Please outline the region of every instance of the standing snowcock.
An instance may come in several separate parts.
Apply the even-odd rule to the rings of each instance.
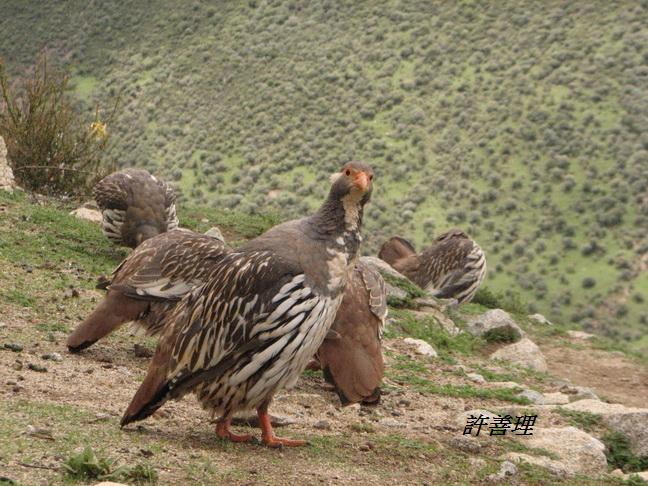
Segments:
[[[219,437],[241,442],[253,440],[250,435],[236,435],[231,429],[231,418],[238,411],[256,409],[262,430],[262,442],[270,447],[303,445],[306,441],[279,438],[274,435],[267,410],[276,391],[294,386],[310,359],[320,347],[332,324],[343,297],[349,274],[356,262],[361,239],[363,208],[370,198],[373,184],[373,170],[364,163],[349,162],[331,177],[332,185],[326,201],[314,215],[280,224],[220,259],[212,269],[209,281],[186,294],[170,314],[146,377],[128,407],[121,421],[122,426],[149,416],[168,400],[193,392],[204,408],[219,417],[215,431]]]
[[[116,244],[135,248],[144,241],[157,235],[178,228],[178,219],[176,215],[175,194],[172,188],[165,182],[157,178],[145,170],[137,169],[126,169],[111,174],[99,181],[94,188],[94,197],[102,213],[102,230],[105,235]]]

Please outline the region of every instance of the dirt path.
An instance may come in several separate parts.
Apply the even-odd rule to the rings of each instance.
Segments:
[[[586,348],[580,349],[559,342],[555,344],[539,343],[540,347],[546,358],[550,374],[559,377],[566,378],[575,384],[592,388],[602,398],[614,402],[637,407],[648,407],[648,368],[633,362],[618,352],[592,349],[585,344]]]

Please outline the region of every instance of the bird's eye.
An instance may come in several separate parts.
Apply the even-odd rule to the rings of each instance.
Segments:
[[[346,170],[346,175],[349,176],[351,175],[351,170],[349,169]]]

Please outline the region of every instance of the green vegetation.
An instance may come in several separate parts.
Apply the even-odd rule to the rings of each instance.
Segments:
[[[493,399],[526,405],[531,402],[527,399],[516,395],[521,391],[517,388],[479,388],[468,385],[440,384],[430,376],[426,367],[420,362],[403,355],[400,355],[395,357],[397,362],[392,366],[392,371],[387,373],[388,378],[396,383],[412,385],[419,392],[453,397],[470,398]]]
[[[601,415],[583,411],[570,410],[560,407],[556,409],[558,413],[567,419],[570,424],[574,426],[582,429],[590,433],[594,429],[602,426],[602,419]]]
[[[420,247],[449,226],[461,226],[477,239],[488,255],[487,286],[507,295],[517,292],[537,310],[554,322],[577,324],[646,349],[648,275],[638,265],[648,248],[644,169],[648,161],[645,26],[648,22],[648,6],[643,2],[491,2],[486,9],[479,2],[435,3],[421,1],[339,2],[192,2],[180,10],[171,0],[137,4],[113,0],[91,9],[82,1],[40,3],[38,8],[26,8],[23,0],[4,1],[0,18],[0,51],[11,73],[21,73],[46,43],[53,57],[68,63],[80,102],[89,113],[124,90],[123,115],[108,129],[115,138],[109,154],[121,166],[142,166],[176,182],[186,199],[200,206],[235,209],[245,214],[262,214],[274,210],[291,217],[305,214],[319,204],[327,188],[327,175],[348,159],[366,159],[378,172],[373,203],[367,210],[365,251],[373,251],[394,233],[410,238]]]
[[[387,330],[386,334],[389,338],[401,335],[421,339],[431,344],[438,353],[441,359],[452,363],[455,355],[470,355],[476,353],[484,343],[482,339],[475,337],[468,333],[461,333],[455,336],[450,336],[432,316],[418,317],[414,315],[411,311],[400,309],[390,309],[390,316],[395,319],[393,325]]]
[[[608,431],[601,439],[606,447],[606,456],[609,465],[614,468],[619,468],[626,472],[639,472],[648,469],[648,457],[639,457],[632,452],[630,441],[626,435],[620,432],[612,431]]]
[[[117,466],[115,460],[103,457],[98,457],[96,453],[90,447],[86,447],[81,453],[71,455],[63,463],[63,468],[67,475],[74,479],[84,481],[92,479],[107,481],[127,481],[139,484],[148,483],[156,483],[158,478],[157,472],[151,466],[144,464],[139,464],[133,467],[123,466]]]
[[[96,182],[111,171],[101,162],[108,143],[108,135],[104,124],[113,122],[117,104],[100,121],[98,108],[91,123],[80,112],[68,89],[69,78],[64,72],[49,65],[47,58],[44,53],[39,58],[30,75],[18,80],[9,79],[4,64],[0,57],[0,134],[4,139],[17,181],[21,186],[40,193],[72,195],[87,195]]]

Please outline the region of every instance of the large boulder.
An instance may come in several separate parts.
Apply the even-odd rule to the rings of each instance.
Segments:
[[[602,442],[579,429],[574,427],[552,428],[534,427],[533,434],[528,436],[518,435],[513,436],[527,447],[546,450],[554,454],[559,458],[553,460],[546,457],[512,453],[504,457],[515,462],[522,460],[543,466],[555,471],[569,475],[596,475],[605,473],[607,469],[607,461],[604,453],[605,447]]]
[[[517,341],[525,334],[508,312],[501,309],[492,309],[468,321],[467,325],[467,329],[472,335],[488,337],[490,335],[498,340],[507,341]]]
[[[648,457],[648,427],[645,426],[648,422],[648,408],[639,408],[629,407],[619,404],[611,404],[592,399],[584,399],[563,406],[564,409],[583,412],[587,412],[601,416],[603,421],[607,426],[616,431],[625,434],[630,441],[633,453],[640,457]]]
[[[15,182],[13,172],[8,162],[7,155],[7,151],[4,139],[0,136],[0,188],[8,191],[12,191],[15,186]]]
[[[528,338],[522,338],[519,342],[504,346],[499,349],[490,355],[490,358],[496,360],[505,360],[526,368],[532,369],[541,372],[547,372],[548,368],[544,356],[537,345]]]

